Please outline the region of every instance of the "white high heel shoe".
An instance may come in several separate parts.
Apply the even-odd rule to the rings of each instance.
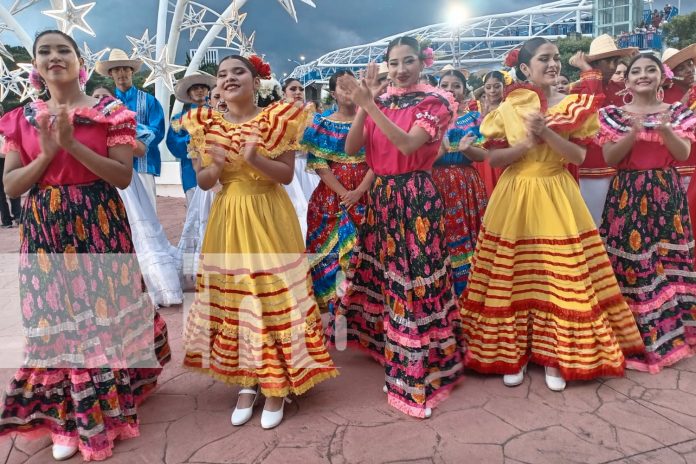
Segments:
[[[236,426],[240,426],[244,424],[250,420],[253,414],[253,410],[256,403],[258,399],[260,389],[251,389],[245,388],[239,391],[239,395],[244,394],[255,394],[254,399],[251,406],[247,408],[241,408],[235,407],[231,417],[231,421],[232,425]]]
[[[63,461],[69,459],[75,455],[78,451],[78,446],[70,446],[55,444],[52,445],[52,451],[53,459],[57,461]]]
[[[513,387],[517,386],[523,383],[525,374],[527,369],[526,363],[519,372],[515,374],[505,375],[503,377],[504,386]]]
[[[557,392],[563,392],[566,386],[566,381],[562,377],[558,376],[553,376],[549,374],[549,369],[547,366],[545,369],[545,382],[547,387],[551,390]]]
[[[276,427],[282,422],[284,413],[284,407],[285,403],[291,403],[291,400],[285,396],[281,404],[281,408],[277,411],[269,411],[264,408],[262,412],[261,420],[261,424],[262,428],[268,430]]]

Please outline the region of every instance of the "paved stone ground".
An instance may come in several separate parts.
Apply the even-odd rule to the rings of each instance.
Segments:
[[[247,425],[235,429],[228,420],[236,399],[236,390],[202,376],[187,372],[181,366],[181,308],[164,309],[175,359],[165,368],[158,391],[140,408],[142,437],[118,443],[110,463],[302,463],[512,463],[629,463],[633,464],[696,463],[696,357],[654,376],[630,371],[626,378],[571,384],[564,393],[553,393],[544,386],[543,369],[532,367],[523,385],[516,388],[505,388],[500,378],[470,374],[428,421],[412,419],[389,407],[382,392],[383,374],[380,366],[359,352],[333,353],[342,375],[321,385],[286,407],[286,418],[279,428],[266,432],[259,427],[260,407]],[[51,463],[50,440],[29,441],[21,438],[0,440],[0,463]],[[177,243],[185,207],[180,199],[159,198],[158,210],[171,241]],[[17,250],[16,229],[0,230],[0,253]],[[0,369],[0,386],[5,385],[13,371]],[[77,456],[70,463],[81,462]]]

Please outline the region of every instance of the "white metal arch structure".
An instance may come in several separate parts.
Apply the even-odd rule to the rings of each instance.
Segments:
[[[325,83],[337,69],[349,69],[358,70],[371,61],[381,61],[387,45],[392,39],[404,35],[409,35],[430,40],[435,54],[435,65],[439,67],[449,64],[458,64],[471,71],[495,67],[501,64],[509,51],[530,38],[537,36],[553,39],[566,36],[570,33],[575,32],[588,36],[592,36],[592,0],[560,0],[517,11],[464,19],[460,24],[440,23],[389,36],[372,43],[335,50],[315,60],[295,68],[289,77],[300,79],[305,84],[316,82]]]

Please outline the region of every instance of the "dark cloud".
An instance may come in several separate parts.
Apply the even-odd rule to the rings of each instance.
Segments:
[[[242,11],[249,13],[243,27],[246,33],[256,30],[255,48],[269,60],[278,76],[293,69],[295,65],[287,59],[299,60],[301,54],[309,61],[336,49],[371,42],[390,35],[445,21],[445,9],[450,0],[314,0],[318,6],[314,9],[299,0],[295,0],[299,23],[295,22],[284,10],[276,0],[248,0]],[[85,39],[93,50],[105,47],[116,47],[131,50],[125,35],[140,37],[147,27],[152,37],[156,31],[157,2],[153,0],[110,0],[98,2],[86,18],[97,33],[97,37],[93,38],[78,32],[76,38],[80,44]],[[548,2],[537,0],[515,0],[504,3],[487,0],[460,0],[473,17],[518,10]],[[18,18],[30,34],[54,25],[50,19],[38,13],[42,8],[35,6],[28,11],[21,13]],[[183,63],[185,51],[196,47],[205,34],[198,32],[192,43],[188,43],[188,32],[184,31],[180,41],[178,61]],[[231,0],[205,0],[201,1],[220,13],[228,6]],[[696,0],[684,0],[681,5],[684,11],[696,11]],[[15,45],[10,31],[2,34],[2,40]],[[665,4],[658,0],[655,5],[661,8]]]

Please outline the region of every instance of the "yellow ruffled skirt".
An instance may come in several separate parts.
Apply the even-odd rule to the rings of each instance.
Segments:
[[[336,376],[337,372],[324,344],[321,318],[313,295],[309,266],[304,255],[304,246],[297,218],[290,200],[281,185],[270,181],[240,180],[225,184],[213,203],[202,248],[194,302],[189,312],[184,332],[185,366],[202,371],[218,380],[247,387],[259,385],[264,396],[284,396],[304,393],[319,382]]]

